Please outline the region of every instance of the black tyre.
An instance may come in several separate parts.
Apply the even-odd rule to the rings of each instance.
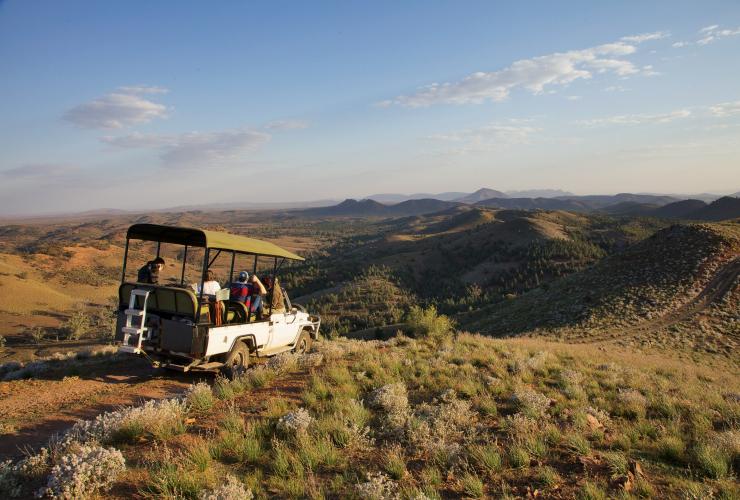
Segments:
[[[227,356],[224,367],[222,369],[223,375],[232,380],[233,380],[245,372],[249,365],[249,348],[242,342],[238,340],[234,347]]]
[[[312,341],[311,337],[308,331],[304,329],[300,333],[295,346],[293,350],[296,354],[305,354],[310,350]]]

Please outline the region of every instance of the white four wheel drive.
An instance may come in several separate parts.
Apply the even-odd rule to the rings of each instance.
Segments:
[[[220,370],[231,378],[247,368],[251,356],[269,356],[288,351],[306,352],[319,334],[320,317],[307,313],[301,306],[292,304],[284,290],[277,291],[282,303],[272,299],[280,282],[275,277],[284,259],[298,260],[302,258],[269,242],[225,233],[196,229],[147,224],[135,224],[128,229],[119,297],[119,307],[115,338],[121,343],[120,351],[149,358],[154,365],[183,371],[200,370],[207,371]],[[209,270],[221,254],[230,259],[229,282],[233,279],[236,256],[248,255],[254,257],[253,272],[259,257],[273,259],[273,286],[263,300],[262,314],[255,313],[242,302],[230,300],[228,287],[211,296],[204,295],[204,282]],[[160,255],[162,243],[184,246],[180,283],[164,285],[125,280],[130,239],[157,242],[157,257]],[[198,295],[185,282],[188,248],[204,248]]]

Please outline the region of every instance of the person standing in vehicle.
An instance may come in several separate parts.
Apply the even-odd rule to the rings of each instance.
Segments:
[[[157,258],[148,262],[138,270],[137,277],[137,282],[158,285],[159,283],[159,272],[163,269],[165,262],[163,258],[157,256]]]
[[[271,296],[271,302],[270,313],[280,313],[285,312],[285,305],[283,292],[277,277],[269,276],[265,279],[267,285],[267,289]]]

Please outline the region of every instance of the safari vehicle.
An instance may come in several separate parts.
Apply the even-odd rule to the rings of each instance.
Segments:
[[[307,313],[303,307],[290,303],[287,293],[283,292],[285,307],[273,307],[273,293],[279,282],[274,279],[285,260],[303,261],[301,257],[269,242],[227,233],[189,228],[149,224],[134,224],[127,231],[115,338],[121,343],[118,351],[148,357],[154,365],[184,371],[198,370],[211,371],[220,370],[231,378],[249,366],[250,356],[269,356],[291,350],[305,352],[319,335],[320,317]],[[179,282],[157,285],[141,283],[125,279],[131,241],[156,242],[156,256],[160,256],[163,243],[183,247],[175,260],[183,260]],[[252,263],[252,275],[257,271],[258,257],[270,263],[275,284],[264,299],[263,314],[257,316],[244,303],[229,300],[229,285],[234,279],[236,258]],[[203,296],[203,285],[209,270],[221,255],[228,259],[228,283],[215,297]],[[185,282],[189,250],[199,256],[202,252],[202,262],[198,261],[199,295]]]

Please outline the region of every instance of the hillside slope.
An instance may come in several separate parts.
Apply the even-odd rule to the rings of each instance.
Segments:
[[[469,329],[497,335],[515,335],[532,331],[571,340],[614,340],[624,343],[685,348],[731,355],[740,344],[740,224],[678,225],[665,229],[617,254],[607,257],[592,267],[512,300],[489,306],[462,319],[464,325]]]

